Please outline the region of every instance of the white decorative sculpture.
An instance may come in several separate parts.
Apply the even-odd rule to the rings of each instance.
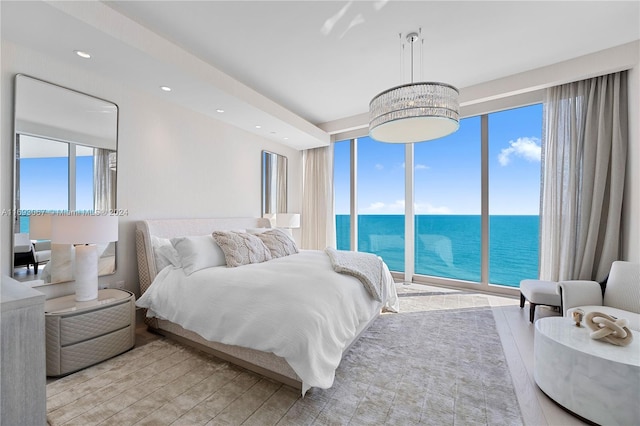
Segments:
[[[589,336],[593,339],[599,339],[618,346],[625,346],[632,342],[633,337],[630,330],[627,328],[628,324],[628,320],[624,319],[619,319],[603,313],[597,312],[589,312],[585,318],[585,323],[592,331]]]

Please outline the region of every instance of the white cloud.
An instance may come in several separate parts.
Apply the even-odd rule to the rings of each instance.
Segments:
[[[367,207],[360,209],[360,214],[404,214],[405,210],[405,200],[397,200],[392,203],[374,202]],[[434,206],[428,203],[416,203],[414,206],[414,210],[415,214],[453,214],[452,209],[446,206]]]
[[[389,205],[388,208],[389,212],[394,213],[404,213],[405,209],[405,201],[403,200],[396,200],[393,204]]]
[[[388,204],[380,201],[372,203],[367,207],[360,209],[360,212],[364,214],[400,214],[404,213],[404,200],[399,200]]]
[[[385,206],[385,203],[381,202],[373,202],[369,207],[364,209],[366,211],[378,211],[382,210]]]
[[[452,212],[450,208],[445,206],[434,206],[428,203],[421,204],[416,202],[415,207],[415,214],[451,214]]]
[[[383,165],[378,163],[378,164],[375,165],[375,169],[377,170],[381,170],[385,168],[384,167]]]
[[[505,166],[509,164],[511,160],[511,156],[519,157],[531,162],[538,161],[539,163],[541,156],[541,150],[540,139],[533,137],[532,138],[526,137],[516,139],[509,142],[509,148],[503,148],[498,156],[498,160],[501,165]]]
[[[430,167],[423,164],[416,164],[415,166],[415,170],[425,170],[430,169]]]

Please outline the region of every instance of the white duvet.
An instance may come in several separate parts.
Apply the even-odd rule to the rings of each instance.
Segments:
[[[285,359],[303,381],[303,394],[311,387],[328,388],[332,386],[336,369],[340,362],[344,348],[355,335],[359,327],[382,309],[398,312],[398,299],[392,278],[385,264],[383,304],[375,301],[357,278],[333,272],[328,255],[322,251],[303,250],[299,253],[261,263],[232,268],[224,266],[204,269],[187,276],[182,269],[169,266],[162,270],[136,304],[149,310],[146,315],[168,320],[196,333],[209,340],[273,353]]]

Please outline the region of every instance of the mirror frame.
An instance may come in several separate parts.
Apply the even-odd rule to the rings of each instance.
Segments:
[[[119,131],[119,115],[120,109],[118,105],[111,101],[76,90],[57,84],[24,74],[18,73],[14,78],[13,117],[13,145],[12,149],[13,167],[12,175],[13,183],[12,204],[13,208],[12,212],[11,227],[12,231],[10,240],[11,246],[11,265],[12,269],[11,276],[14,277],[15,261],[14,251],[16,226],[19,226],[20,216],[20,212],[17,206],[18,178],[17,173],[19,173],[17,144],[19,139],[18,127],[18,111],[20,94],[18,93],[19,79],[25,78],[41,84],[45,84],[55,90],[63,90],[75,96],[80,95],[95,101],[109,104],[115,106],[115,131],[113,135],[113,140],[115,156],[115,167],[116,173],[114,180],[113,200],[112,213],[119,214],[117,207],[117,183],[118,181],[117,174]],[[93,148],[105,148],[97,144],[89,145],[66,139],[60,135],[46,136],[27,132],[20,134],[51,140],[57,142],[62,142],[76,146],[83,146]],[[113,242],[114,246],[114,263],[112,272],[99,275],[101,276],[112,275],[116,273],[117,267],[117,242]],[[25,281],[39,280],[39,276],[35,274]],[[44,283],[47,284],[55,284],[69,281],[67,280],[59,280],[59,281]],[[62,132],[69,131],[71,135],[74,129],[66,129],[62,128]]]
[[[261,215],[277,213],[284,213],[288,211],[288,161],[287,157],[270,151],[263,150],[261,160],[261,177],[262,181],[261,198]],[[272,156],[276,162],[275,173],[272,173],[272,168],[268,166],[269,160]],[[278,180],[283,181],[284,185],[278,188]],[[274,195],[269,188],[276,188]],[[272,204],[276,211],[271,211]],[[281,170],[284,176],[280,175]]]

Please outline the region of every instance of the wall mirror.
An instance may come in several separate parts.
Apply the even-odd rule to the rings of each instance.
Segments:
[[[287,190],[287,157],[278,154],[266,151],[262,151],[262,215],[269,214],[279,213],[288,211]]]
[[[82,93],[24,75],[17,74],[15,80],[14,128],[15,134],[14,149],[15,157],[14,170],[13,235],[12,246],[14,278],[23,281],[38,279],[48,283],[72,281],[72,246],[50,244],[50,229],[43,229],[41,218],[49,214],[62,214],[81,211],[87,214],[113,212],[116,208],[118,106],[113,103]],[[116,267],[116,242],[98,246],[100,275],[114,274]]]

